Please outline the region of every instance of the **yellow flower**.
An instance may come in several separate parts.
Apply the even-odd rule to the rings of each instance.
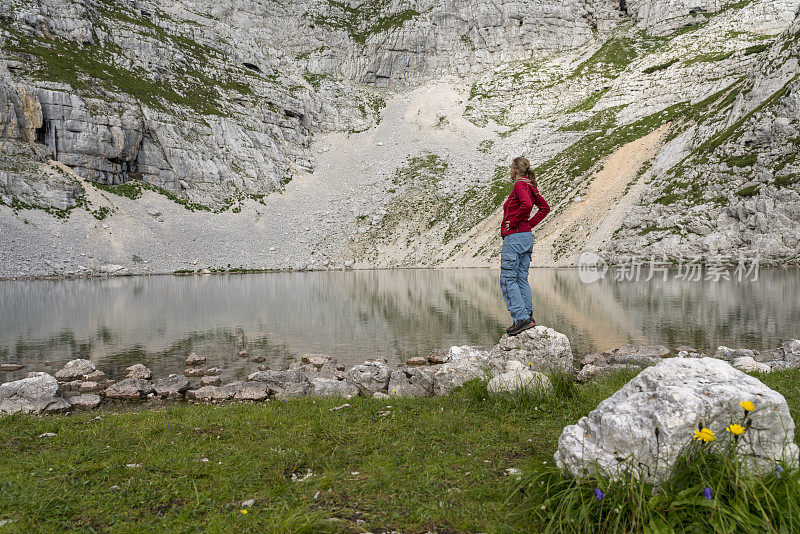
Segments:
[[[248,512],[248,510],[246,509],[242,509],[241,512],[243,514],[247,514]]]
[[[737,436],[738,436],[744,433],[746,429],[740,425],[738,424],[731,424],[730,426],[726,428],[726,432],[727,431]]]
[[[707,428],[703,428],[700,430],[694,430],[694,438],[698,440],[698,441],[702,441],[707,443],[716,440],[714,432]]]
[[[750,412],[755,410],[755,407],[753,402],[749,401],[742,401],[741,403],[740,401],[740,405],[745,411]]]

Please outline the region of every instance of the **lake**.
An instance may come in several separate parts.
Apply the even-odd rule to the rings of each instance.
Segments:
[[[183,371],[183,361],[191,350],[208,358],[208,364],[222,367],[229,378],[243,378],[258,365],[238,356],[240,349],[264,358],[270,368],[282,368],[307,353],[326,353],[348,366],[381,356],[392,364],[457,344],[493,346],[511,322],[499,289],[498,271],[485,269],[304,272],[236,275],[127,277],[97,279],[0,281],[0,361],[26,364],[22,371],[0,375],[0,380],[22,377],[29,370],[55,371],[67,360],[87,357],[112,378],[119,378],[128,364],[145,363],[159,376]],[[683,281],[670,274],[668,280],[616,281],[611,275],[591,284],[582,283],[577,270],[532,269],[530,279],[534,294],[534,316],[538,322],[568,335],[576,357],[628,343],[660,343],[672,348],[685,343],[712,354],[718,345],[759,349],[775,347],[783,340],[800,337],[800,270],[762,268],[756,281]]]

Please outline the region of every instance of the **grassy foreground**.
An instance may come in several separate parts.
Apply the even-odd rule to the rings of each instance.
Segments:
[[[450,396],[435,399],[349,400],[350,407],[331,411],[345,401],[306,398],[289,402],[216,406],[171,405],[160,409],[126,413],[99,412],[70,416],[0,418],[0,518],[13,520],[0,527],[0,532],[239,532],[400,531],[404,532],[515,531],[542,531],[545,518],[527,511],[525,491],[519,491],[521,482],[505,473],[508,467],[522,468],[527,473],[550,463],[563,425],[574,423],[634,375],[621,373],[584,387],[557,380],[555,394],[545,397],[523,394],[489,397],[482,382],[471,382]],[[800,422],[800,371],[787,371],[759,377],[769,386],[785,394],[795,420]],[[251,499],[256,503],[242,507],[242,502]],[[38,437],[48,431],[56,436]]]

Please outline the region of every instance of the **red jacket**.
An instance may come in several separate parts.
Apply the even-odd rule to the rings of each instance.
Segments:
[[[543,220],[550,211],[550,206],[527,177],[516,180],[514,187],[504,205],[504,215],[500,233],[504,237],[513,233],[528,232]],[[529,218],[534,204],[539,208],[534,216]]]

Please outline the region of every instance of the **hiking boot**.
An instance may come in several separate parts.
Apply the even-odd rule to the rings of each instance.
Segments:
[[[531,328],[535,326],[535,322],[530,318],[516,322],[507,332],[509,336],[515,336],[526,330]]]
[[[507,334],[511,334],[511,331],[515,329],[516,323],[515,323],[506,329]],[[532,313],[529,319],[533,324],[533,326],[537,326],[537,325],[532,315]]]

